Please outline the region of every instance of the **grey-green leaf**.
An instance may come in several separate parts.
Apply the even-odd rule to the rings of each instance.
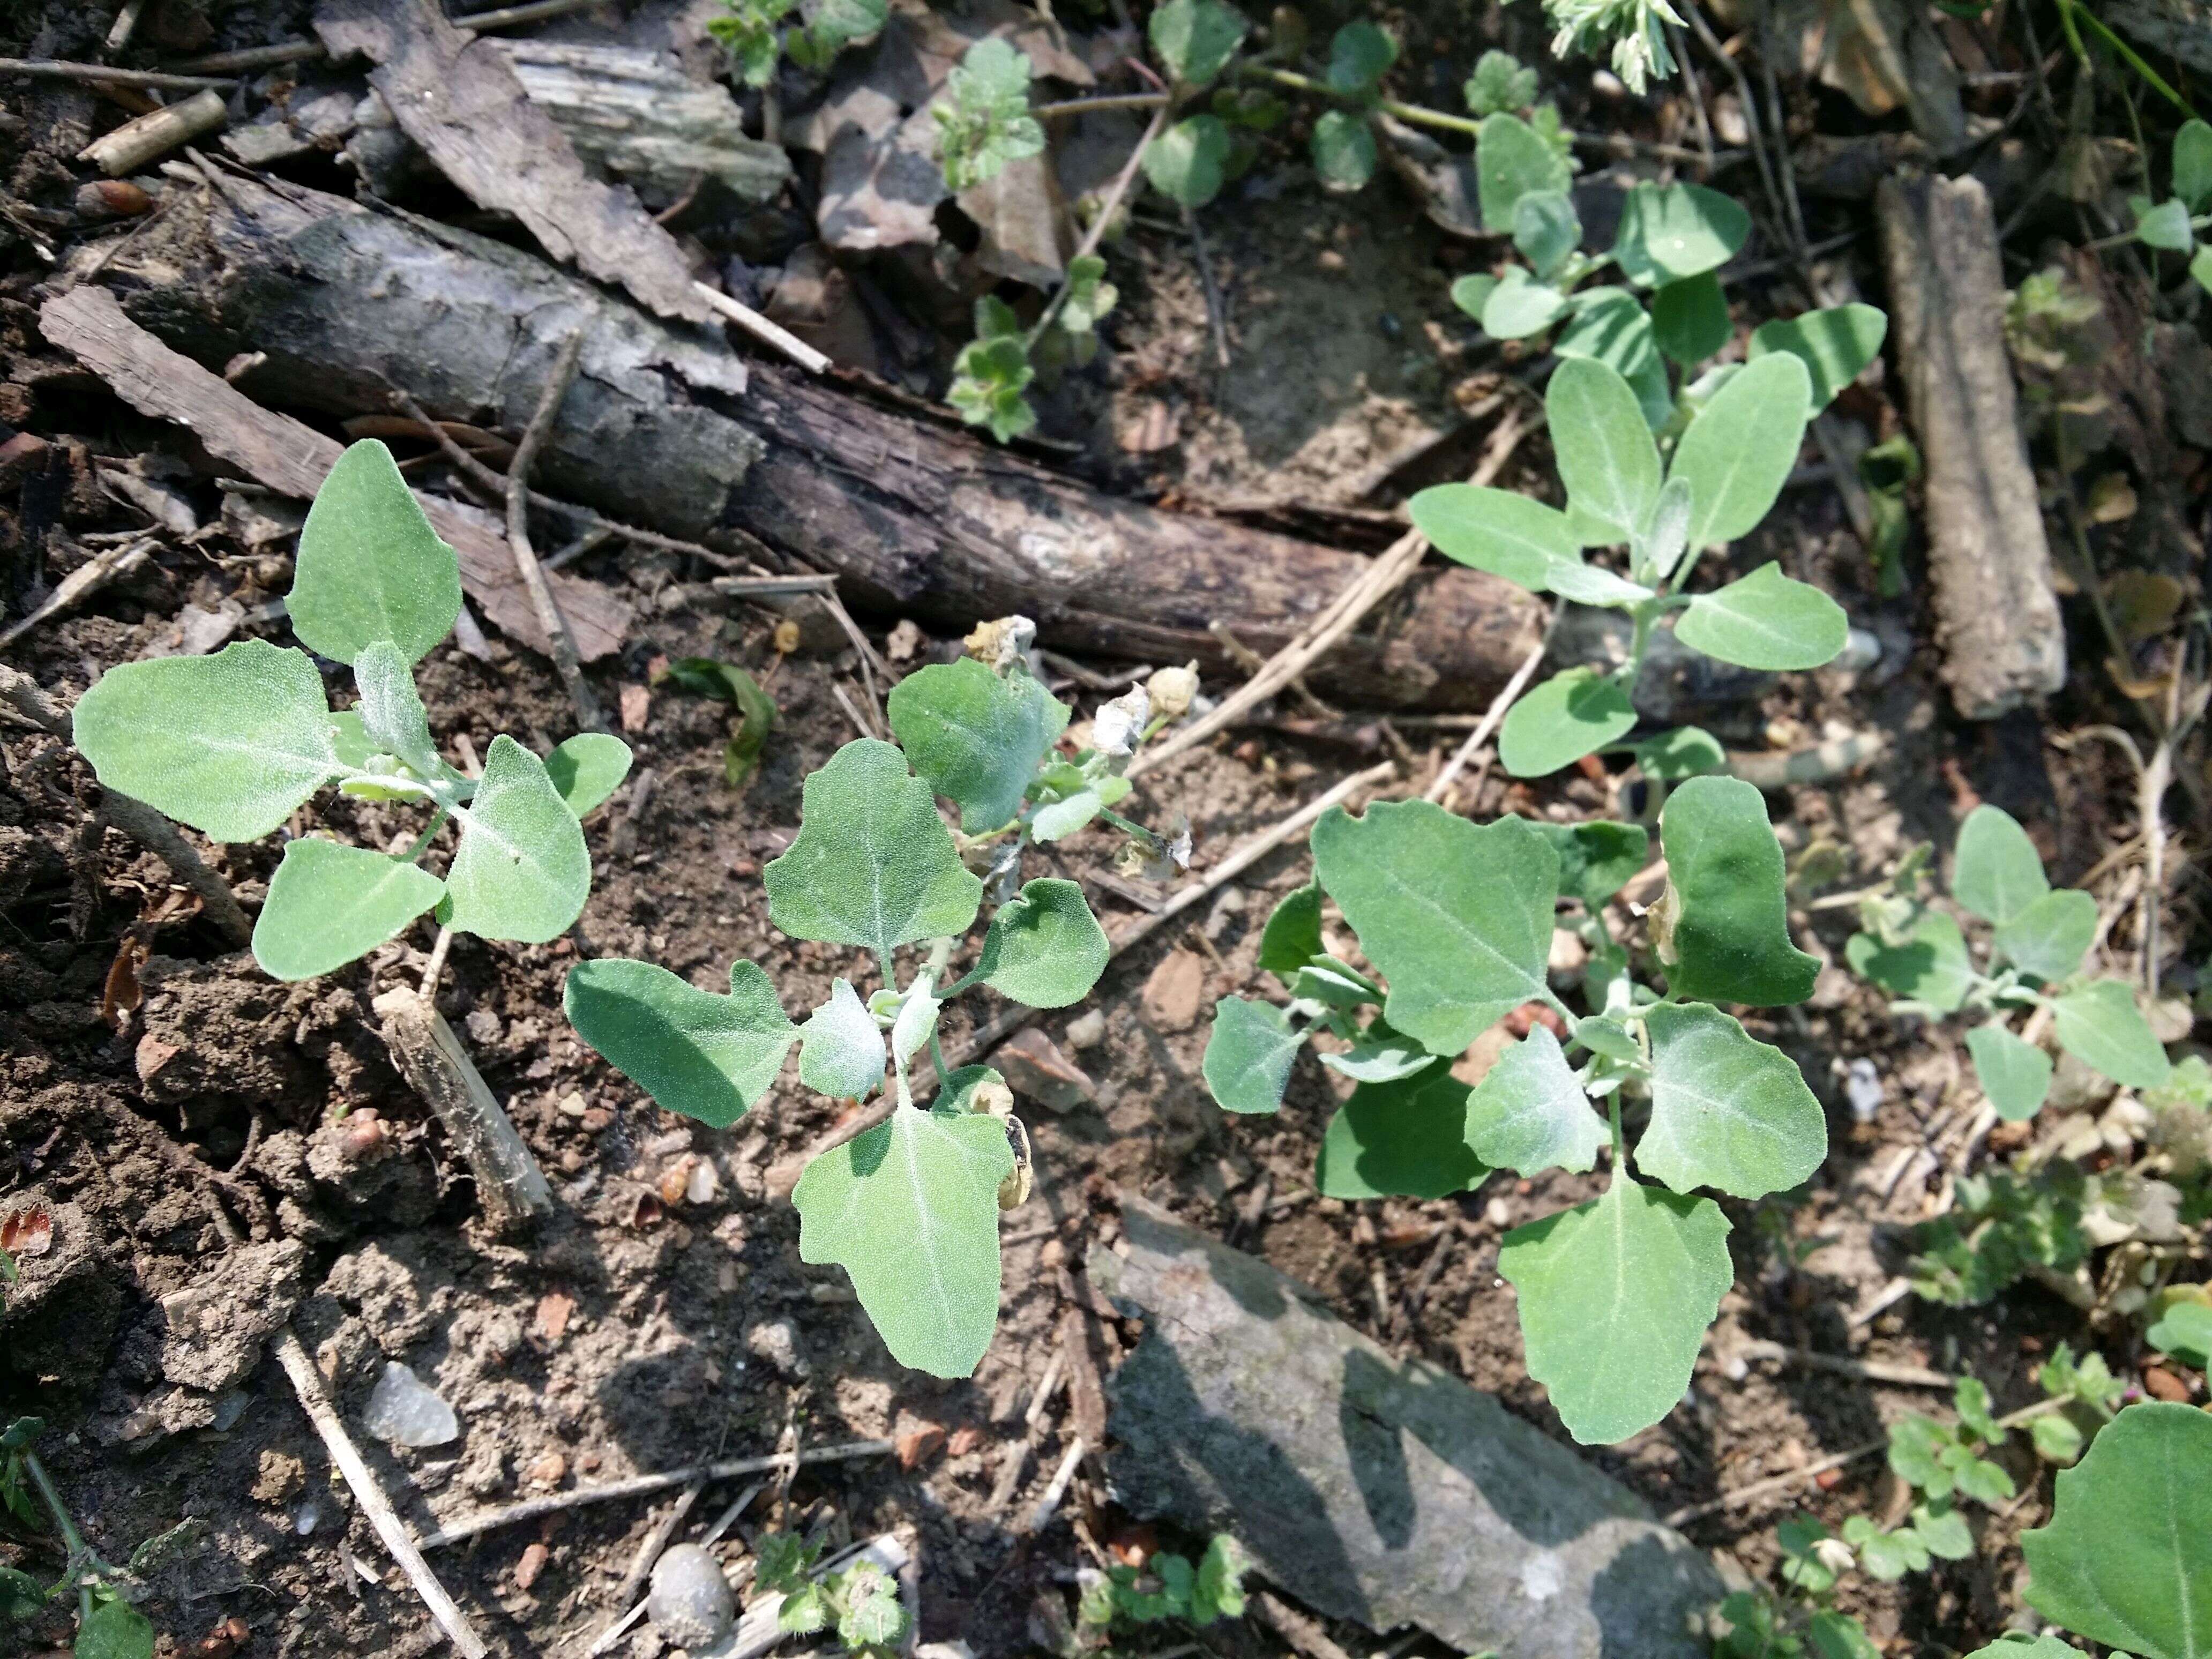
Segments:
[[[1386,1020],[1371,1025],[1351,1048],[1341,1053],[1318,1054],[1321,1064],[1361,1084],[1385,1084],[1404,1080],[1439,1064],[1439,1060],[1410,1039],[1389,1030]]]
[[[1272,910],[1264,927],[1258,949],[1256,967],[1287,979],[1296,976],[1312,957],[1323,954],[1325,948],[1321,932],[1322,890],[1316,879],[1285,895]]]
[[[1528,1374],[1546,1387],[1571,1436],[1584,1444],[1617,1443],[1657,1422],[1683,1398],[1704,1337],[1735,1277],[1726,1243],[1729,1221],[1711,1200],[1686,1198],[1618,1176],[1601,1197],[1508,1232],[1501,1244],[1498,1270],[1517,1291]]]
[[[1549,281],[1574,252],[1581,240],[1582,227],[1571,197],[1565,191],[1522,194],[1515,207],[1513,236],[1516,247],[1529,260],[1538,278]]]
[[[1438,1198],[1478,1186],[1489,1172],[1463,1142],[1468,1089],[1439,1065],[1408,1079],[1389,1083],[1359,1085],[1327,1126],[1316,1164],[1316,1187],[1325,1197],[1360,1200],[1386,1196]]]
[[[2182,125],[2176,133],[2172,153],[2172,189],[2193,215],[2212,210],[2212,125],[2194,117]]]
[[[2156,1088],[2167,1081],[2171,1068],[2163,1048],[2137,1006],[2131,988],[2120,980],[2095,980],[2057,999],[2054,1010],[2054,1029],[2061,1047],[2103,1075],[2130,1089]]]
[[[323,481],[300,534],[294,584],[286,601],[295,631],[308,647],[325,656],[351,665],[361,650],[378,639],[392,641],[410,665],[420,660],[452,629],[462,600],[457,555],[434,532],[384,444],[371,439],[348,447]]]
[[[1554,561],[1547,571],[1547,586],[1561,598],[1595,607],[1627,608],[1655,597],[1652,589],[1626,580],[1601,566],[1583,563],[1579,559]]]
[[[1111,951],[1109,941],[1076,883],[1057,878],[1030,880],[994,915],[986,938],[979,971],[983,981],[1009,998],[1033,1008],[1058,1008],[1072,1004],[1089,993],[1103,970]]]
[[[331,971],[384,944],[440,902],[445,884],[416,866],[368,850],[316,837],[301,837],[288,843],[252,932],[252,953],[264,970],[278,980],[299,981]]]
[[[607,733],[586,732],[574,734],[560,744],[544,759],[548,775],[572,813],[580,820],[608,799],[627,777],[634,757],[627,743]]]
[[[2002,1025],[1991,1022],[1970,1029],[1965,1037],[1978,1079],[1991,1107],[2006,1121],[2022,1121],[2034,1115],[2046,1098],[2054,1073],[2053,1060],[2042,1048],[2022,1039]]]
[[[1654,337],[1662,352],[1685,368],[1692,368],[1717,354],[1731,338],[1733,325],[1727,300],[1717,276],[1709,272],[1663,284],[1653,295],[1650,315]]]
[[[1025,672],[1000,676],[972,657],[952,663],[932,665],[905,678],[891,690],[886,704],[890,726],[915,769],[934,792],[959,805],[963,829],[970,835],[992,831],[1012,821],[1020,811],[1025,789],[1069,721],[1070,709]]]
[[[1241,1114],[1271,1114],[1279,1109],[1303,1036],[1282,1007],[1236,997],[1219,999],[1201,1064],[1202,1073],[1215,1102],[1225,1110]]]
[[[1580,290],[1569,300],[1575,318],[1555,338],[1553,348],[1560,357],[1582,357],[1599,362],[1621,375],[1636,392],[1648,425],[1651,413],[1640,381],[1656,370],[1662,393],[1665,388],[1665,375],[1650,316],[1633,293],[1620,287],[1601,287]]]
[[[1556,562],[1579,562],[1580,545],[1564,513],[1511,491],[1454,483],[1419,490],[1407,504],[1415,526],[1446,556],[1538,592],[1545,590],[1549,568]]]
[[[77,702],[73,714],[73,739],[104,786],[136,798],[222,842],[250,842],[272,832],[338,770],[329,708],[320,677],[305,652],[246,640],[210,656],[177,656],[125,664],[108,670]]]
[[[1812,410],[1818,414],[1879,355],[1887,333],[1887,315],[1874,306],[1854,303],[1765,323],[1753,332],[1747,356],[1752,361],[1773,352],[1787,352],[1801,359],[1810,374]]]
[[[1379,159],[1376,140],[1365,118],[1345,109],[1324,112],[1316,120],[1311,135],[1310,153],[1316,177],[1327,189],[1347,193],[1364,188],[1375,174]]]
[[[1356,96],[1370,93],[1397,58],[1398,47],[1395,39],[1376,25],[1361,19],[1342,26],[1333,35],[1327,77],[1329,87],[1340,94]]]
[[[154,1659],[157,1635],[152,1622],[129,1602],[119,1598],[97,1602],[81,1621],[73,1647],[74,1659]]]
[[[1546,391],[1547,416],[1559,471],[1572,507],[1586,518],[1606,526],[1619,543],[1628,542],[1645,520],[1662,486],[1657,449],[1634,390],[1620,374],[1600,362],[1577,357],[1560,362]]]
[[[1893,946],[1871,933],[1855,933],[1846,943],[1846,958],[1854,971],[1898,997],[1923,1002],[1942,1013],[1954,1012],[1961,1006],[1975,976],[1966,941],[1956,921],[1942,912],[1923,909],[1907,939]]]
[[[767,973],[745,960],[732,964],[729,995],[709,994],[655,964],[619,958],[600,958],[580,963],[570,971],[564,990],[563,1012],[586,1044],[652,1097],[659,1107],[721,1128],[732,1123],[772,1088],[799,1029],[786,1017]]]
[[[2099,910],[2094,896],[2080,890],[2056,889],[2027,903],[1993,931],[1992,944],[1996,952],[2019,969],[2048,983],[2061,981],[2075,973],[2095,938]]]
[[[1241,45],[1250,26],[1243,13],[1221,0],[1166,0],[1152,12],[1148,26],[1150,41],[1158,58],[1183,85],[1194,88],[1205,87],[1218,76]]]
[[[818,1157],[804,1171],[792,1195],[801,1218],[800,1258],[809,1264],[836,1263],[846,1267],[860,1302],[897,1363],[945,1379],[972,1376],[996,1328],[1000,1280],[998,1229],[1000,1184],[1016,1167],[1005,1126],[993,1115],[938,1114],[902,1105],[888,1121]]]
[[[1533,127],[1516,116],[1499,112],[1484,118],[1479,129],[1476,159],[1479,204],[1485,230],[1510,234],[1514,229],[1514,212],[1520,199],[1526,194],[1565,191],[1573,179],[1565,161]]]
[[[494,738],[487,752],[484,770],[465,812],[462,836],[446,877],[447,896],[440,918],[454,929],[491,939],[538,944],[557,937],[576,921],[588,896],[592,871],[580,825],[553,783],[542,760],[503,733]]]
[[[1692,419],[1676,447],[1668,475],[1688,482],[1693,503],[1686,544],[1695,550],[1735,540],[1754,528],[1769,513],[1796,462],[1810,414],[1810,381],[1803,364],[1794,356],[1779,352],[1752,362],[1728,380]]]
[[[2073,1633],[2147,1659],[2204,1659],[2212,1653],[2212,1416],[2179,1403],[2148,1402],[2130,1406],[2098,1433],[2079,1465],[2057,1475],[2051,1522],[2021,1536],[2021,1547],[2030,1571],[2027,1601],[2048,1619]]]
[[[1729,197],[1700,185],[1639,184],[1631,191],[1624,207],[1613,253],[1623,272],[1640,285],[1658,286],[1701,275],[1722,266],[1743,244],[1750,230],[1747,210]]]
[[[1673,729],[1635,745],[1638,763],[1648,778],[1672,781],[1725,770],[1728,765],[1728,753],[1717,738],[1702,728],[1689,726]]]
[[[1648,1010],[1647,1025],[1652,1045],[1651,1118],[1634,1152],[1638,1169],[1680,1193],[1708,1186],[1747,1200],[1797,1187],[1815,1171],[1826,1153],[1826,1117],[1795,1062],[1777,1048],[1752,1039],[1736,1019],[1706,1005],[1659,1004]]]
[[[1468,1099],[1464,1130],[1467,1145],[1484,1164],[1512,1169],[1524,1177],[1553,1167],[1576,1173],[1589,1170],[1609,1138],[1605,1122],[1597,1115],[1550,1030],[1540,1024],[1532,1026],[1528,1037],[1506,1048]]]
[[[1558,884],[1558,855],[1528,824],[1511,817],[1480,828],[1428,802],[1378,803],[1357,820],[1334,808],[1316,824],[1311,836],[1317,877],[1358,935],[1368,957],[1389,984],[1385,1013],[1390,1025],[1440,1054],[1457,1054],[1482,1030],[1522,1003],[1544,996]]]
[[[1540,332],[1567,313],[1567,301],[1557,291],[1516,266],[1509,269],[1489,292],[1484,304],[1480,320],[1485,331],[1500,340],[1518,340]]]
[[[1142,166],[1152,185],[1183,206],[1195,208],[1209,203],[1221,190],[1232,146],[1228,129],[1217,116],[1201,114],[1182,120],[1165,131],[1145,149]]]
[[[1821,590],[1784,575],[1778,563],[1770,562],[1718,590],[1697,595],[1676,623],[1677,641],[1719,660],[1769,672],[1805,670],[1825,665],[1842,651],[1850,631],[1847,614]]]
[[[888,1060],[884,1030],[848,981],[840,976],[833,981],[830,998],[814,1011],[799,1028],[801,1043],[799,1079],[805,1086],[836,1098],[862,1098],[882,1084]]]
[[[1677,999],[1779,1006],[1801,1002],[1811,994],[1819,961],[1795,947],[1789,938],[1784,856],[1768,819],[1763,798],[1754,786],[1730,778],[1699,777],[1678,786],[1662,811],[1662,848],[1668,865],[1671,937],[1659,943],[1671,994]]]
[[[1983,804],[1969,813],[1956,840],[1952,892],[1971,913],[1995,925],[2002,925],[2051,890],[2041,859],[2030,838],[2016,820],[2000,808]]]
[[[1636,725],[1636,713],[1626,690],[1611,678],[1583,666],[1565,671],[1534,688],[1514,703],[1500,727],[1498,754],[1508,772],[1516,777],[1543,777],[1624,737]]]
[[[865,947],[881,954],[917,939],[960,936],[967,931],[979,909],[982,883],[962,866],[948,830],[938,815],[928,786],[908,774],[905,757],[890,744],[863,738],[845,744],[803,785],[800,833],[789,849],[763,872],[772,921],[792,937]]]
[[[1592,909],[1602,905],[1644,866],[1649,856],[1649,834],[1641,825],[1599,820],[1570,824],[1534,821],[1532,826],[1552,844],[1559,859],[1559,894],[1577,898]]]
[[[367,738],[378,750],[392,755],[422,779],[434,781],[447,770],[439,757],[428,727],[427,714],[413,681],[411,665],[398,647],[388,640],[375,640],[361,647],[353,665],[360,697],[356,711]]]

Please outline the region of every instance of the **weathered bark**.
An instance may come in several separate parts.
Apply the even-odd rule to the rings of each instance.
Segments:
[[[417,1094],[433,1109],[476,1181],[479,1206],[496,1231],[522,1230],[552,1211],[553,1201],[547,1182],[510,1118],[490,1091],[458,1036],[431,1003],[411,988],[402,986],[374,1000],[384,1040],[394,1062]]]
[[[1210,622],[1262,652],[1286,644],[1361,568],[1359,557],[1227,523],[1165,513],[1106,495],[939,422],[766,362],[746,367],[725,344],[672,329],[538,260],[501,244],[311,191],[228,179],[222,192],[177,198],[158,223],[118,252],[102,273],[135,319],[189,356],[215,364],[248,350],[262,356],[239,383],[255,397],[347,415],[387,409],[390,388],[407,390],[434,416],[520,430],[567,335],[586,330],[582,369],[540,465],[544,486],[629,520],[698,540],[741,532],[839,576],[854,602],[964,629],[978,617],[1021,611],[1036,617],[1046,644],[1136,658],[1230,665]],[[1388,703],[1479,708],[1508,677],[1536,638],[1540,609],[1522,592],[1480,574],[1451,568],[1423,574],[1313,677],[1348,696]]]
[[[1959,712],[1969,719],[1989,720],[2060,690],[2065,678],[2065,641],[2036,486],[2016,414],[2014,384],[2002,332],[2005,293],[1994,220],[1985,190],[1976,179],[1923,177],[1885,179],[1875,195],[1890,291],[1894,340],[1926,468],[1930,574],[1946,679]]]

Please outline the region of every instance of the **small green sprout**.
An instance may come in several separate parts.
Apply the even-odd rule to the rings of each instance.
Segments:
[[[2191,118],[2177,132],[2172,149],[2172,196],[2155,204],[2147,195],[2130,197],[2134,240],[2150,249],[2190,256],[2189,274],[2208,292],[2212,292],[2212,241],[2200,241],[2200,234],[2212,228],[2212,124]]]
[[[1788,1006],[1810,996],[1818,964],[1788,937],[1784,858],[1758,790],[1735,779],[1694,778],[1667,799],[1659,830],[1670,886],[1651,914],[1651,942],[1668,982],[1665,997],[1638,986],[1606,919],[1606,903],[1646,860],[1648,836],[1634,824],[1538,824],[1510,817],[1480,827],[1425,802],[1379,803],[1358,819],[1334,810],[1311,832],[1316,880],[1281,902],[1263,930],[1257,963],[1285,985],[1289,1006],[1232,997],[1220,1001],[1201,1068],[1217,1103],[1243,1115],[1276,1112],[1300,1048],[1322,1034],[1346,1046],[1319,1058],[1358,1085],[1324,1132],[1315,1185],[1330,1198],[1437,1197],[1477,1188],[1496,1170],[1588,1171],[1609,1152],[1611,1180],[1601,1196],[1514,1230],[1503,1239],[1498,1271],[1516,1287],[1528,1367],[1578,1442],[1614,1443],[1659,1421],[1683,1396],[1705,1335],[1732,1279],[1726,1215],[1704,1188],[1751,1200],[1798,1187],[1826,1156],[1826,1117],[1795,1063],[1714,1003]],[[1547,970],[1559,899],[1578,901],[1589,1013],[1575,1017],[1550,989]],[[1449,1065],[1487,1027],[1529,1004],[1551,1011],[1564,1035],[1534,1024],[1470,1090]],[[1370,969],[1328,955],[1321,929],[1323,895],[1340,908]],[[1628,1102],[1633,1097],[1645,1119],[1629,1174]]]
[[[1514,112],[1534,105],[1539,90],[1539,77],[1534,69],[1526,68],[1510,53],[1494,49],[1484,52],[1464,88],[1464,96],[1472,113],[1479,118],[1496,114]]]
[[[408,803],[429,808],[428,822],[406,850],[394,856],[312,835],[289,840],[252,933],[255,959],[276,979],[301,980],[331,971],[385,944],[427,912],[453,931],[533,944],[556,938],[577,920],[590,890],[591,865],[579,820],[620,785],[631,758],[621,740],[596,732],[574,736],[542,758],[506,734],[492,739],[481,777],[465,777],[439,756],[411,670],[452,629],[462,600],[457,555],[435,534],[383,444],[366,440],[345,450],[319,491],[302,530],[289,606],[295,635],[314,653],[352,667],[359,697],[352,708],[332,712],[316,661],[304,650],[246,640],[211,656],[160,658],[111,668],[76,704],[73,738],[103,785],[137,798],[220,842],[255,841],[274,831],[327,785],[356,799]],[[442,878],[422,867],[422,860],[449,819],[461,830]]]
[[[802,22],[785,34],[781,26],[793,11],[801,9],[800,0],[723,0],[724,11],[706,22],[708,34],[725,47],[740,79],[749,87],[765,87],[774,77],[780,54],[787,52],[794,64],[807,70],[822,71],[848,46],[865,41],[879,32],[889,17],[888,0],[812,0],[804,7]]]
[[[1040,155],[1045,147],[1042,128],[1028,112],[1032,66],[1027,56],[1002,39],[989,37],[977,42],[947,76],[942,95],[932,107],[938,127],[938,152],[948,187],[963,191],[995,178],[1009,163]]]
[[[817,1573],[821,1548],[791,1534],[763,1534],[756,1546],[756,1589],[782,1595],[777,1626],[786,1635],[812,1635],[833,1628],[847,1653],[862,1654],[895,1649],[906,1636],[909,1621],[895,1580],[877,1563],[863,1557],[840,1569]]]
[[[958,353],[947,400],[968,424],[985,427],[1001,443],[1034,429],[1037,418],[1024,393],[1036,374],[1030,359],[1027,338],[1012,308],[994,296],[984,295],[975,304],[976,337]]]
[[[66,1556],[61,1575],[51,1586],[17,1568],[0,1565],[0,1628],[33,1620],[52,1601],[75,1596],[79,1623],[73,1650],[79,1659],[154,1659],[156,1633],[153,1624],[132,1605],[131,1596],[144,1597],[143,1576],[205,1537],[206,1523],[195,1518],[142,1543],[121,1567],[105,1560],[82,1535],[34,1447],[46,1425],[41,1419],[27,1417],[9,1421],[0,1433],[0,1505],[25,1525],[35,1528],[49,1518]]]
[[[1069,760],[1055,750],[1072,712],[1029,672],[1025,648],[1034,626],[1014,617],[980,632],[974,644],[993,659],[927,666],[893,689],[887,709],[897,744],[867,738],[847,744],[804,782],[799,835],[763,872],[770,920],[787,935],[864,951],[881,985],[866,998],[847,977],[799,1024],[788,1018],[766,970],[739,960],[725,996],[647,963],[603,957],[572,969],[563,994],[567,1015],[585,1042],[666,1109],[726,1127],[770,1091],[795,1041],[802,1085],[837,1098],[863,1099],[891,1081],[889,1120],[812,1160],[795,1187],[802,1261],[840,1265],[897,1362],[946,1378],[971,1375],[995,1331],[1000,1295],[999,1212],[1028,1194],[1027,1140],[1000,1074],[983,1066],[948,1068],[936,1032],[942,1007],[981,984],[1033,1008],[1065,1007],[1089,994],[1110,954],[1107,937],[1073,881],[1019,878],[1023,851],[1103,820],[1152,854],[1178,852],[1112,810],[1129,793],[1128,758],[1164,722],[1142,687],[1102,707],[1093,722],[1093,745]],[[972,970],[948,982],[951,955],[988,905],[992,912]],[[928,1108],[915,1103],[912,1064],[926,1048],[939,1085]],[[919,945],[927,953],[901,982],[895,952]],[[958,837],[939,817],[939,796],[958,807]]]
[[[1250,1562],[1232,1536],[1217,1534],[1196,1565],[1182,1555],[1166,1552],[1153,1554],[1143,1567],[1115,1565],[1086,1585],[1079,1604],[1078,1622],[1080,1630],[1103,1637],[1117,1629],[1172,1621],[1200,1628],[1243,1616],[1248,1601],[1242,1581]]]
[[[1938,1020],[1963,1014],[1978,1018],[1964,1037],[1985,1097],[1999,1116],[2015,1122],[2035,1115],[2048,1093],[2055,1068],[2051,1055],[2008,1024],[2014,1012],[2028,1009],[2048,1019],[2061,1048],[2123,1087],[2154,1091],[2172,1074],[2166,1054],[2125,981],[2084,973],[2084,961],[2097,935],[2098,906],[2087,891],[2052,888],[2034,845],[2021,825],[2002,810],[1984,804],[1967,815],[1957,837],[1951,891],[1959,908],[1990,927],[1981,968],[1957,919],[1926,901],[1916,874],[1905,872],[1862,901],[1860,933],[1849,940],[1845,957],[1855,971],[1893,995],[1893,1009]]]

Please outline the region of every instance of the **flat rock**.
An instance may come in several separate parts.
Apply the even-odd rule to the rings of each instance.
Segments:
[[[1066,1113],[1095,1101],[1097,1092],[1093,1080],[1042,1033],[1033,1029],[1015,1034],[993,1054],[992,1060],[1016,1096],[1058,1113]]]
[[[217,1393],[243,1382],[258,1364],[266,1339],[291,1318],[303,1297],[307,1250],[298,1241],[288,1239],[236,1246],[224,1255],[195,1284],[161,1298],[166,1325],[161,1352],[161,1371],[169,1381],[209,1393]]]
[[[1109,1384],[1114,1495],[1139,1517],[1168,1517],[1198,1534],[1228,1531],[1249,1549],[1264,1576],[1316,1611],[1383,1632],[1415,1623],[1463,1652],[1494,1651],[1501,1659],[1702,1659],[1709,1646],[1692,1625],[1725,1591],[1707,1556],[1656,1520],[1636,1497],[1483,1394],[1419,1360],[1401,1362],[1327,1311],[1315,1291],[1130,1196],[1122,1199],[1127,1255],[1094,1250],[1089,1273],[1110,1297],[1144,1315],[1147,1333]]]

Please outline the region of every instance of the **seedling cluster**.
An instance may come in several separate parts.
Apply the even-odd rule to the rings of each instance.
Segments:
[[[1231,997],[1219,1002],[1202,1067],[1215,1101],[1232,1113],[1276,1112],[1301,1048],[1323,1034],[1346,1045],[1319,1057],[1358,1085],[1325,1130],[1315,1182],[1330,1198],[1437,1197],[1480,1187],[1495,1170],[1589,1171],[1606,1155],[1612,1172],[1602,1195],[1512,1231],[1502,1243],[1498,1271],[1516,1288],[1528,1367],[1579,1442],[1615,1443],[1659,1420],[1683,1396],[1702,1340],[1734,1276],[1726,1241],[1730,1224],[1709,1191],[1751,1200],[1798,1186],[1826,1155],[1826,1119],[1794,1062],[1715,1005],[1791,1006],[1810,995],[1818,964],[1790,940],[1782,855],[1758,791],[1735,780],[1699,777],[1674,790],[1660,819],[1669,887],[1650,914],[1649,965],[1665,976],[1664,995],[1638,982],[1628,948],[1612,935],[1606,903],[1644,863],[1648,836],[1635,824],[1542,824],[1510,817],[1480,827],[1426,802],[1381,803],[1357,818],[1334,810],[1311,833],[1316,881],[1282,901],[1265,927],[1258,959],[1290,992],[1288,1006]],[[1550,988],[1547,969],[1560,900],[1573,901],[1590,953],[1583,983],[1589,1011],[1575,1015]],[[1550,1012],[1566,1035],[1534,1023],[1472,1087],[1451,1066],[1482,1031],[1531,1003]],[[1340,909],[1374,974],[1327,952],[1323,941],[1323,898]]]
[[[631,762],[628,746],[605,733],[579,733],[542,758],[507,734],[492,738],[480,777],[463,775],[439,753],[412,670],[452,629],[462,601],[458,556],[434,532],[383,444],[368,440],[346,449],[319,489],[302,530],[288,609],[303,649],[246,640],[212,655],[151,659],[110,668],[76,704],[73,739],[104,786],[141,799],[219,842],[252,842],[276,831],[326,787],[353,798],[426,807],[428,822],[396,855],[310,834],[289,839],[252,936],[256,961],[276,979],[301,980],[331,971],[386,944],[425,913],[454,932],[531,944],[558,938],[580,915],[592,877],[580,819],[619,786]],[[352,668],[358,698],[351,708],[331,709],[316,656]],[[460,830],[441,876],[422,866],[449,821]]]
[[[2212,241],[2201,240],[2212,227],[2212,125],[2194,118],[2183,125],[2175,136],[2171,154],[2172,196],[2154,204],[2148,196],[2132,196],[2129,203],[2135,217],[2134,239],[2148,248],[2188,257],[2188,273],[2207,293],[2212,293]]]

